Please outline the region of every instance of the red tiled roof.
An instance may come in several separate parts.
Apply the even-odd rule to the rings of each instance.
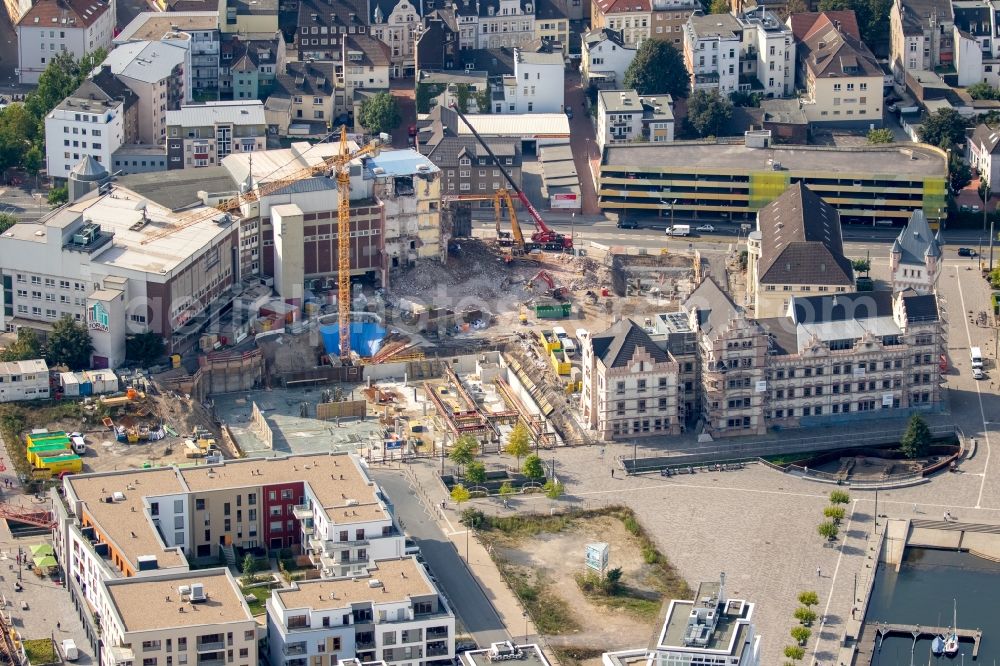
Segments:
[[[854,10],[837,10],[822,12],[809,12],[793,14],[788,18],[794,37],[798,41],[802,41],[817,28],[818,23],[826,24],[839,22],[841,31],[860,40],[860,34]]]
[[[651,12],[651,6],[650,0],[598,0],[596,4],[603,14],[635,12]]]
[[[61,28],[73,28],[88,27],[109,9],[109,4],[100,0],[39,0],[18,22],[18,26],[48,26],[52,27],[57,25]]]

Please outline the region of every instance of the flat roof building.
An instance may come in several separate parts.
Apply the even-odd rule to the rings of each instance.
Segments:
[[[23,400],[46,399],[50,396],[50,388],[48,367],[44,359],[33,359],[20,361],[0,362],[0,403]]]
[[[605,148],[599,176],[599,199],[602,210],[663,215],[675,200],[676,214],[695,217],[747,219],[798,181],[802,182],[837,210],[842,220],[876,222],[887,220],[902,227],[913,211],[921,208],[935,226],[946,211],[947,157],[941,149],[921,144],[843,148],[812,146],[771,145],[765,138],[764,147],[753,147],[742,142],[679,142],[660,144],[612,146]]]

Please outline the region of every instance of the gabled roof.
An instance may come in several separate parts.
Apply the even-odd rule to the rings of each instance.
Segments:
[[[470,69],[481,71],[487,71],[492,76],[510,75],[514,73],[514,50],[509,47],[501,47],[485,49],[469,49],[461,50],[455,58],[461,63],[461,69]]]
[[[917,209],[912,214],[907,226],[901,231],[893,245],[892,252],[900,255],[900,263],[924,266],[926,257],[931,256],[935,257],[940,256],[940,239],[934,236],[930,228],[926,216],[922,210]]]
[[[109,4],[100,0],[39,0],[22,16],[17,25],[24,27],[44,27],[64,29],[82,28],[90,26],[109,9]]]
[[[319,95],[326,96],[332,94],[335,77],[335,62],[318,62],[306,63],[298,61],[291,61],[286,63],[285,72],[277,74],[276,79],[276,92],[282,92],[290,96],[295,95]]]
[[[345,49],[348,54],[348,63],[356,66],[381,67],[387,67],[390,63],[391,51],[385,43],[367,34],[349,34],[345,36]],[[361,54],[361,60],[351,60],[351,54]]]
[[[819,20],[825,16],[829,22],[840,26],[841,31],[860,40],[860,33],[854,10],[836,10],[823,12],[807,12],[791,14],[788,21],[796,41],[802,41],[811,32]]]
[[[853,284],[853,271],[849,260],[844,256],[840,220],[836,209],[814,193],[800,181],[792,185],[776,199],[758,212],[758,225],[761,235],[761,255],[758,268],[758,281],[762,284],[816,284],[849,286]]]
[[[635,354],[637,349],[641,348],[657,363],[669,362],[670,358],[664,350],[660,349],[645,331],[630,319],[623,319],[602,333],[593,336],[592,343],[595,356],[601,359],[607,368],[620,368],[628,366]]]
[[[740,314],[739,309],[728,295],[712,277],[708,277],[694,290],[684,303],[684,310],[695,311],[697,315],[697,324],[703,333],[709,335],[725,327]]]
[[[583,43],[589,46],[595,45],[604,41],[609,41],[621,48],[633,48],[624,46],[621,31],[614,30],[609,28],[599,28],[586,33],[583,38]]]
[[[1000,128],[994,128],[989,125],[980,123],[975,129],[972,136],[972,141],[976,144],[982,147],[985,152],[989,154],[995,154],[1000,153],[998,149],[1000,146]]]
[[[875,57],[865,44],[853,36],[840,29],[825,16],[817,20],[813,28],[801,42],[802,60],[815,78],[824,78],[870,76],[882,77],[884,74]]]
[[[388,23],[392,13],[403,0],[368,0],[368,19],[371,25]],[[407,0],[408,3],[414,7],[415,13],[418,17],[422,16],[424,12],[422,0]]]
[[[792,318],[793,324],[802,325],[869,319],[880,317],[889,317],[893,315],[892,293],[888,291],[871,291],[869,292],[846,292],[807,297],[795,296],[790,300],[788,313]]]
[[[477,0],[478,13],[481,18],[487,18],[500,17],[500,0]],[[535,12],[527,12],[527,5],[532,4],[532,0],[520,0],[520,8],[523,13],[532,14]],[[493,11],[492,15],[490,12],[491,7]],[[631,0],[634,2],[637,0]]]
[[[558,20],[567,18],[565,11],[557,4],[552,0],[535,0],[535,16],[536,20],[540,19],[549,20]]]
[[[651,4],[650,0],[600,0],[595,4],[602,14],[607,14],[633,12],[651,12]]]
[[[327,26],[331,25],[342,26],[367,26],[367,14],[368,10],[365,0],[299,0],[298,7],[297,26]]]
[[[471,161],[488,155],[475,138],[470,136],[444,136],[436,131],[427,142],[420,144],[420,152],[428,157],[438,166],[442,168],[453,168],[459,166],[459,159],[464,155],[468,156]],[[520,140],[512,138],[490,138],[487,142],[494,154],[499,158],[509,157],[513,159],[515,168],[520,166]]]
[[[914,35],[921,34],[932,29],[931,24],[947,29],[949,25],[954,24],[954,16],[951,0],[897,0],[901,7],[903,33],[907,35]]]

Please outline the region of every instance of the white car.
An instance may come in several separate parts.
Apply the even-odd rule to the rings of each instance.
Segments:
[[[696,227],[696,231],[701,232],[715,232],[715,227],[709,224],[707,224]]]
[[[985,374],[983,370],[977,367],[972,369],[972,374],[974,379],[980,380],[985,378]]]

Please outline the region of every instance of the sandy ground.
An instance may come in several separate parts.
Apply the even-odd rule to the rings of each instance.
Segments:
[[[626,531],[621,521],[607,515],[588,520],[578,520],[571,529],[556,533],[544,533],[532,538],[524,538],[499,544],[500,553],[513,564],[530,569],[548,583],[547,593],[557,594],[568,603],[580,628],[571,634],[545,637],[551,645],[586,650],[594,649],[604,651],[646,645],[657,628],[657,622],[652,622],[594,604],[582,593],[574,577],[586,571],[584,556],[586,543],[605,542],[610,545],[609,568],[622,567],[623,583],[629,587],[652,592],[649,579],[653,569],[643,562],[638,540]],[[599,658],[582,662],[600,663]]]

